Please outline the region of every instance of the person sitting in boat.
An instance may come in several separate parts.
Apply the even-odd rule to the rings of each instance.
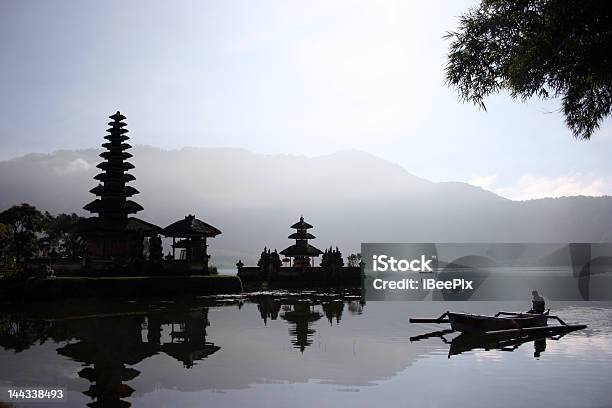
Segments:
[[[531,310],[528,311],[528,313],[539,314],[543,314],[545,311],[545,302],[544,298],[540,296],[536,290],[535,290],[533,291],[532,292],[532,306]]]

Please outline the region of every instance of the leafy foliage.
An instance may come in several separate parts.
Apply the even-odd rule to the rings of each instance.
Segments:
[[[75,258],[85,253],[86,245],[82,238],[70,233],[70,228],[83,218],[73,214],[61,214],[54,216],[46,212],[42,212],[32,205],[24,203],[25,204],[16,205],[0,213],[0,260],[4,265],[12,263],[11,258],[18,263],[25,261],[35,256],[43,243],[48,246],[50,255],[66,258]]]
[[[484,99],[487,95],[508,89],[514,98],[528,99],[534,96],[542,98],[562,97],[562,109],[567,125],[578,138],[589,139],[604,118],[612,113],[612,2],[596,0],[482,0],[479,6],[471,9],[461,17],[458,31],[450,33],[445,37],[451,41],[446,70],[446,82],[457,89],[461,100],[471,102],[486,110]]]
[[[2,223],[0,223],[0,248],[4,248],[4,245],[8,244],[12,238],[12,229],[8,226]]]
[[[74,213],[68,214],[59,214],[55,217],[47,213],[48,224],[46,232],[49,239],[51,248],[61,257],[76,258],[85,254],[86,246],[82,238],[69,232],[71,227],[83,218]]]
[[[356,267],[360,265],[362,259],[361,254],[357,253],[358,254],[350,254],[347,258],[347,262],[349,267]]]
[[[344,262],[341,253],[337,246],[334,250],[331,246],[330,248],[325,250],[322,256],[321,261],[321,267],[325,269],[329,269],[340,268],[344,265]]]
[[[162,260],[163,256],[163,249],[161,237],[156,234],[149,239],[149,260],[153,262],[158,262]]]
[[[10,262],[9,261],[9,248],[12,241],[13,237],[12,229],[8,226],[0,222],[0,266],[9,266]]]
[[[266,247],[265,247],[262,252],[258,261],[258,266],[263,270],[267,270],[270,265],[273,269],[278,270],[282,267],[282,262],[279,254],[276,249],[272,251]]]
[[[38,248],[37,233],[41,233],[47,224],[47,217],[35,207],[24,203],[25,204],[16,205],[0,213],[0,223],[5,224],[12,231],[12,239],[8,248],[15,256],[18,263],[25,259],[29,259],[34,255]]]

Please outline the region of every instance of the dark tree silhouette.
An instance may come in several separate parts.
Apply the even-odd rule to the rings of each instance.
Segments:
[[[0,223],[7,225],[12,231],[12,240],[10,249],[14,254],[18,263],[33,256],[37,248],[37,233],[42,232],[45,227],[48,220],[46,216],[34,206],[25,203],[20,205],[16,205],[0,213]]]
[[[340,251],[337,246],[334,250],[330,245],[330,248],[325,250],[322,256],[321,263],[321,267],[326,269],[329,268],[341,268],[344,264],[342,256]]]
[[[577,138],[589,139],[605,117],[611,114],[612,98],[612,5],[609,1],[586,0],[482,0],[479,6],[472,8],[460,18],[458,31],[449,33],[445,38],[451,40],[446,71],[446,82],[457,89],[461,100],[471,102],[486,110],[483,100],[486,96],[507,89],[514,98],[519,97],[524,100],[534,96],[542,98],[562,97],[562,109],[567,125]]]
[[[8,226],[0,222],[0,266],[5,266],[9,263],[7,257],[8,259],[8,252],[13,238],[12,229]]]
[[[163,250],[162,241],[161,237],[157,234],[153,235],[155,236],[150,237],[149,242],[149,260],[152,262],[158,262],[162,260],[163,256]]]
[[[347,258],[348,266],[353,267],[355,267],[359,266],[362,258],[361,259],[361,254],[357,253],[358,254],[350,254]]]
[[[81,237],[75,234],[69,232],[73,226],[83,218],[74,213],[68,214],[61,213],[54,217],[47,213],[48,222],[48,226],[46,231],[52,248],[56,250],[61,257],[65,257],[76,258],[84,255],[86,251],[86,247],[85,243]]]
[[[266,269],[270,262],[270,250],[266,247],[264,247],[257,264],[260,268],[265,269]]]

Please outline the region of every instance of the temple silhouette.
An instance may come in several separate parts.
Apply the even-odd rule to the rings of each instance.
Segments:
[[[361,281],[361,266],[345,266],[340,249],[331,247],[323,251],[312,245],[308,241],[317,238],[307,230],[315,228],[311,224],[305,221],[304,216],[300,216],[299,221],[289,227],[297,231],[287,236],[296,242],[279,252],[266,247],[262,252],[257,266],[245,266],[241,260],[236,264],[239,277],[246,281],[292,282],[298,284],[314,284],[318,283],[333,284],[346,284],[359,285]],[[316,258],[321,257],[320,265],[316,265]],[[281,255],[286,257],[281,259]]]
[[[86,210],[97,215],[86,219],[75,226],[73,232],[85,238],[88,259],[91,262],[103,262],[115,258],[128,260],[140,258],[143,251],[143,240],[161,233],[163,228],[128,215],[142,211],[143,207],[129,198],[139,193],[135,188],[126,184],[135,180],[134,176],[127,172],[135,167],[125,160],[133,156],[126,151],[132,147],[127,142],[126,117],[118,111],[110,117],[108,135],[103,137],[109,141],[101,145],[107,150],[99,155],[105,160],[96,166],[103,171],[93,178],[100,183],[89,192],[99,197],[82,207]]]
[[[295,244],[288,247],[279,253],[290,259],[290,265],[296,267],[307,267],[311,266],[311,260],[324,253],[322,251],[308,243],[308,240],[316,238],[313,234],[309,233],[308,230],[314,227],[305,221],[302,215],[299,221],[291,226],[292,229],[296,229],[296,232],[288,236],[289,239],[296,239]]]
[[[207,239],[222,234],[220,230],[190,214],[164,228],[132,216],[145,208],[131,199],[140,191],[128,184],[136,179],[129,171],[135,167],[127,160],[133,156],[127,151],[132,147],[128,142],[126,117],[118,111],[110,117],[108,133],[102,146],[106,150],[99,155],[104,160],[96,166],[102,171],[93,178],[99,183],[89,191],[97,197],[82,208],[96,215],[80,221],[72,227],[71,232],[83,238],[86,246],[86,253],[81,266],[59,261],[54,267],[61,273],[62,269],[77,270],[86,274],[101,275],[114,274],[127,275],[131,274],[148,275],[172,273],[177,274],[209,274],[209,257]],[[172,238],[172,250],[167,256],[163,257],[161,236]]]
[[[74,237],[82,239],[84,249],[79,255],[68,258],[53,259],[42,257],[33,261],[31,271],[41,270],[43,275],[68,276],[124,277],[153,276],[173,278],[216,274],[216,269],[211,264],[208,249],[208,240],[221,234],[222,230],[198,218],[193,214],[189,214],[164,227],[134,216],[145,208],[133,199],[140,193],[134,186],[135,178],[130,172],[135,168],[132,164],[126,116],[118,111],[109,117],[107,133],[102,144],[104,151],[99,154],[102,160],[96,167],[101,171],[93,177],[97,184],[89,191],[96,197],[83,207],[93,215],[87,218],[82,218],[70,227],[68,232]],[[357,286],[361,284],[361,267],[357,265],[345,265],[340,249],[331,247],[321,250],[309,242],[316,238],[310,231],[314,227],[302,216],[290,228],[296,230],[287,237],[295,242],[279,252],[265,247],[256,266],[246,266],[239,260],[237,264],[237,275],[244,281],[290,282],[298,286],[319,283]],[[215,292],[232,292],[243,283],[231,276],[235,282],[209,281],[201,287],[215,286]],[[58,289],[35,292],[32,297],[42,296],[46,293],[58,293],[62,296],[69,292],[75,295],[87,292],[66,290],[68,283],[55,283]],[[93,292],[112,296],[113,290],[98,291],[105,283],[92,281],[86,284]],[[172,283],[197,293],[200,289],[193,280],[180,283],[175,279]],[[144,283],[131,282],[134,288],[133,293],[142,291],[152,292]],[[127,287],[124,281],[121,286]]]
[[[176,260],[176,249],[180,250],[178,259],[182,261],[186,261],[192,269],[196,269],[200,268],[204,270],[208,269],[208,262],[210,258],[207,252],[207,239],[221,234],[220,230],[196,218],[191,214],[182,219],[164,228],[163,233],[166,237],[172,237],[172,256],[169,258]],[[179,238],[178,242],[175,238]]]

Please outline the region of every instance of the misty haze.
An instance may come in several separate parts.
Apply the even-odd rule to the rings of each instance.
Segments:
[[[167,225],[179,215],[193,214],[219,227],[224,233],[211,242],[212,263],[230,268],[240,259],[250,263],[255,262],[263,246],[281,249],[288,244],[289,226],[302,214],[314,225],[314,244],[321,248],[338,245],[345,254],[359,251],[360,242],[600,242],[612,239],[609,227],[612,223],[612,197],[572,197],[516,202],[463,182],[433,182],[414,176],[399,166],[364,152],[347,150],[324,156],[310,157],[295,155],[262,155],[239,149],[186,148],[179,150],[165,150],[144,146],[132,148],[135,180],[132,184],[141,192],[138,199],[145,209],[139,216],[158,225]],[[25,201],[51,213],[70,212],[87,215],[82,208],[91,198],[89,191],[96,183],[92,178],[97,172],[100,148],[72,151],[60,151],[50,154],[35,154],[0,162],[0,209]]]

